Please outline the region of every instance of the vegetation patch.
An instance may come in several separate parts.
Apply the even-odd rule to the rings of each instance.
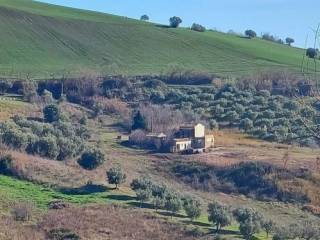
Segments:
[[[293,180],[300,179],[308,179],[311,174],[309,172],[304,175],[300,175],[298,172],[281,169],[267,163],[241,162],[243,163],[225,167],[220,167],[210,166],[193,162],[192,163],[180,162],[176,162],[171,165],[170,170],[177,177],[197,189],[208,191],[219,191],[227,193],[239,193],[262,200],[274,199],[289,202],[294,202],[305,203],[310,201],[307,195],[302,192],[293,192],[288,189],[281,188],[281,181],[289,179]]]

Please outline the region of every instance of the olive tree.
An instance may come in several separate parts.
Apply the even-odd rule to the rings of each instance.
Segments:
[[[208,205],[208,218],[209,222],[212,222],[216,228],[216,232],[219,232],[220,229],[231,224],[232,218],[231,216],[229,207],[224,205],[217,202],[213,202]]]
[[[120,166],[115,166],[117,167],[113,167],[106,172],[107,178],[109,184],[114,184],[116,189],[118,189],[118,186],[125,182],[126,178],[126,174],[123,171]]]
[[[189,197],[184,200],[183,207],[187,215],[190,219],[192,221],[200,217],[201,213],[201,202],[196,199],[194,199]]]

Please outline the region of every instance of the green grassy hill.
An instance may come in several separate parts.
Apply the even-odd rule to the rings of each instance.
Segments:
[[[165,27],[117,16],[50,5],[27,0],[0,0],[0,30],[1,34],[0,55],[0,75],[26,74],[30,73],[34,76],[48,76],[53,73],[59,75],[68,73],[75,74],[86,71],[94,71],[113,74],[120,73],[131,75],[140,74],[155,74],[168,71],[172,66],[225,75],[233,76],[246,74],[261,70],[267,70],[290,69],[294,71],[299,71],[304,50],[256,39],[251,40],[239,37],[211,31],[200,33],[185,29],[170,29]]]

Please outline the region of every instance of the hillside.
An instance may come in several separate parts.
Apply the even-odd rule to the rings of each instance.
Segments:
[[[290,69],[294,71],[299,71],[303,54],[303,50],[256,39],[251,40],[226,34],[210,31],[199,33],[186,29],[170,29],[166,27],[112,15],[50,5],[27,0],[0,0],[0,29],[1,33],[0,58],[0,75],[30,74],[34,77],[38,76],[45,77],[51,74],[78,74],[85,71],[94,71],[113,74],[118,73],[131,75],[142,74],[155,74],[168,71],[172,66],[224,75],[236,76],[249,74],[256,71],[267,70]]]

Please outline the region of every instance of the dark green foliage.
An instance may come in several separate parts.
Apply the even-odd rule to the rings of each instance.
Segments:
[[[149,21],[149,16],[145,14],[141,16],[140,19],[142,21]]]
[[[56,105],[52,105],[54,104],[46,106],[43,110],[44,120],[49,123],[55,122],[60,120],[61,115],[59,107]]]
[[[53,229],[48,232],[47,235],[50,240],[80,240],[80,238],[77,234],[70,230],[68,229],[61,228],[57,229]]]
[[[134,117],[133,120],[132,130],[142,129],[146,129],[146,124],[145,120],[140,111],[138,111]]]
[[[199,32],[205,32],[206,30],[207,29],[203,26],[199,24],[195,23],[193,23],[192,27],[191,25],[191,30]]]
[[[81,157],[78,161],[78,164],[84,168],[84,169],[91,170],[95,169],[102,165],[105,161],[105,157],[101,150],[95,149],[91,149],[84,152]]]
[[[290,45],[296,41],[292,38],[288,37],[285,39],[287,45],[288,44],[290,46],[292,46]]]
[[[174,16],[175,17],[171,17],[169,20],[170,24],[171,27],[176,28],[182,23],[182,19],[180,17]]]
[[[116,166],[107,171],[107,176],[108,182],[109,184],[113,184],[117,187],[115,188],[118,189],[118,186],[123,183],[124,183],[126,179],[126,175],[123,171],[120,166]]]
[[[255,31],[251,30],[247,30],[246,29],[245,34],[248,38],[255,38],[257,35]]]
[[[306,51],[306,56],[313,59],[317,57],[318,53],[317,49],[313,48],[308,48]]]
[[[221,229],[222,228],[231,224],[232,219],[229,207],[226,206],[217,202],[213,202],[208,205],[208,221],[213,223],[216,228],[216,232],[220,231]]]
[[[13,159],[11,155],[6,155],[4,156],[0,156],[0,174],[8,175],[12,175],[14,173],[13,164]]]

